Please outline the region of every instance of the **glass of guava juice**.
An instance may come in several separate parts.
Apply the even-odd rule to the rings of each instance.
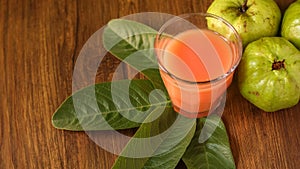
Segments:
[[[155,47],[160,73],[173,105],[175,111],[189,118],[197,118],[204,117],[212,113],[222,113],[224,109],[226,97],[226,90],[232,81],[234,72],[238,65],[242,55],[242,43],[240,37],[234,27],[221,17],[206,13],[193,13],[189,14],[185,14],[173,17],[162,25],[155,40]]]

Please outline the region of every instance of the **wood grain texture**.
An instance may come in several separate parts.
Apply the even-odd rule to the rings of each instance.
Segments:
[[[147,1],[137,0],[105,0],[101,1],[93,0],[45,0],[41,1],[35,0],[0,0],[0,7],[0,138],[0,169],[38,169],[42,168],[57,169],[107,169],[112,166],[117,156],[112,153],[106,151],[96,144],[83,132],[73,132],[54,129],[51,124],[51,117],[53,113],[66,97],[72,93],[72,78],[74,65],[81,49],[91,35],[106,24],[109,20],[135,13],[152,11],[176,14],[205,11],[213,0],[192,0],[188,1],[176,0],[168,0],[164,1],[156,0]],[[264,113],[256,108],[240,96],[235,81],[228,91],[227,105],[223,117],[228,130],[234,156],[238,169],[298,169],[300,165],[300,130],[299,126],[300,114],[300,104],[292,108],[273,113]],[[112,73],[120,62],[108,54],[101,63],[96,79],[99,83],[112,79]],[[116,151],[120,151],[123,143],[121,139],[115,138],[109,131],[91,133],[99,139],[107,140]],[[277,1],[283,11],[293,0],[277,0]],[[121,132],[131,136],[135,131],[129,130]],[[181,164],[178,168],[183,168]]]

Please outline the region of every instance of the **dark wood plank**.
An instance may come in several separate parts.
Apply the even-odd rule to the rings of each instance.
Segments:
[[[53,113],[66,97],[72,93],[72,77],[75,62],[83,46],[90,36],[112,19],[140,12],[163,12],[177,15],[184,13],[205,11],[213,0],[192,0],[188,1],[174,0],[159,1],[119,0],[102,1],[90,0],[60,0],[56,1],[46,0],[42,1],[32,0],[19,1],[15,0],[1,0],[0,5],[0,102],[0,168],[6,169],[11,168],[67,168],[74,169],[99,168],[107,169],[112,166],[117,155],[106,151],[95,143],[83,132],[73,132],[54,129],[51,124],[51,117]],[[260,111],[240,96],[235,81],[228,91],[227,105],[223,116],[228,130],[234,156],[238,168],[245,169],[252,168],[297,169],[300,165],[300,130],[298,122],[300,118],[300,104],[292,108],[273,113],[267,113]],[[95,81],[102,82],[110,80],[115,69],[120,62],[108,54],[101,63],[97,76]],[[108,131],[92,133],[99,139],[108,140],[114,147],[115,151],[120,151],[123,143],[120,138],[116,138]],[[277,1],[283,11],[294,0],[277,0]],[[132,135],[134,130],[121,131],[127,135]]]

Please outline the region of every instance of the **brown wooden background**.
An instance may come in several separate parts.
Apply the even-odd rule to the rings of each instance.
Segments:
[[[26,169],[33,168],[44,169],[48,168],[55,169],[65,168],[72,169],[109,169],[114,162],[116,155],[107,152],[98,146],[83,132],[73,132],[54,129],[51,124],[51,116],[56,109],[72,91],[72,74],[76,58],[83,45],[92,34],[112,19],[139,12],[153,11],[174,14],[205,11],[212,0],[132,0],[20,0],[0,0],[0,148],[0,169]],[[224,114],[224,118],[228,131],[235,160],[239,169],[298,169],[300,165],[300,104],[292,108],[274,113],[265,113],[257,109],[242,98],[236,87],[236,82],[228,90],[227,105]],[[117,59],[107,56],[97,77],[98,81],[108,81],[111,77],[111,73],[118,64]],[[283,11],[292,0],[276,0]],[[118,139],[112,142],[118,150]],[[125,131],[131,135],[133,131]]]

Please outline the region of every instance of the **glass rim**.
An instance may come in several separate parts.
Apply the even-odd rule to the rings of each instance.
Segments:
[[[173,23],[181,19],[184,19],[193,16],[199,15],[203,17],[208,17],[213,18],[219,20],[227,26],[232,30],[234,35],[237,40],[237,45],[233,45],[236,46],[238,51],[236,52],[237,58],[238,59],[233,59],[234,63],[230,66],[230,69],[223,74],[214,78],[210,80],[202,81],[192,81],[183,79],[178,77],[167,70],[161,63],[160,59],[158,57],[158,62],[159,68],[166,73],[176,80],[184,82],[190,84],[199,84],[214,83],[226,78],[235,71],[242,57],[242,52],[243,48],[242,44],[242,40],[240,36],[234,27],[227,21],[223,18],[214,14],[208,13],[185,13],[187,14],[182,14],[174,17],[172,18],[162,25],[158,32],[154,43],[155,43],[160,39],[163,34],[164,30]],[[163,49],[158,49],[161,50],[165,50]],[[212,30],[211,30],[209,31],[214,31]]]

